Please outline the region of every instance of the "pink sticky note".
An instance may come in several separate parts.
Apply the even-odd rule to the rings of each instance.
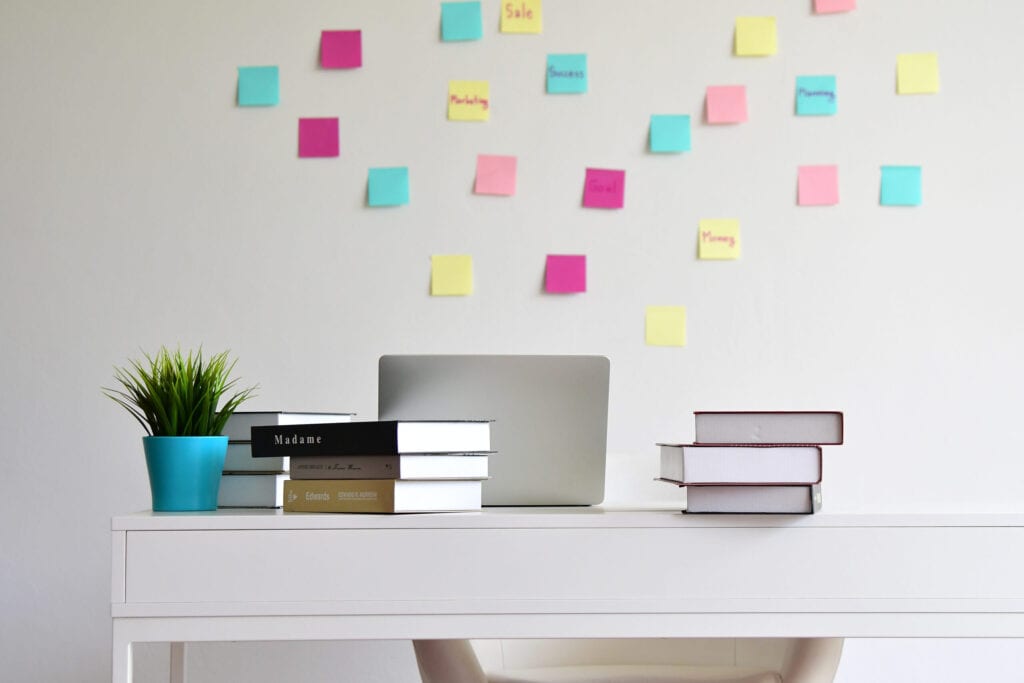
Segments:
[[[819,205],[835,205],[839,203],[838,168],[834,165],[824,165],[820,166],[799,166],[798,171],[798,204],[802,206]]]
[[[516,187],[516,175],[517,157],[511,156],[478,155],[476,173],[476,178],[474,192],[478,194],[505,195],[514,195]]]
[[[815,13],[821,14],[824,13],[831,13],[851,11],[856,8],[856,0],[815,0]]]
[[[299,157],[339,157],[339,135],[338,118],[299,118]]]
[[[623,208],[624,202],[625,171],[587,168],[586,173],[583,203],[584,207],[599,208]]]
[[[322,68],[356,68],[362,65],[361,30],[324,30],[321,34],[320,56]]]
[[[747,107],[745,86],[708,86],[706,93],[706,114],[708,123],[714,124],[733,123],[739,123],[747,121]]]
[[[547,255],[545,277],[545,290],[550,293],[574,293],[586,291],[586,255]]]

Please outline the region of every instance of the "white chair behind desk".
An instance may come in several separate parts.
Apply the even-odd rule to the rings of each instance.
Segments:
[[[414,648],[423,683],[832,683],[839,663],[843,642],[842,638],[812,638],[807,639],[602,639],[558,640],[432,640],[414,641]]]

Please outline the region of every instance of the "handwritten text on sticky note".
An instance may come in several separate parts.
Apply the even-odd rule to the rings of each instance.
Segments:
[[[588,88],[587,54],[549,54],[547,58],[546,87],[548,93],[586,93]]]
[[[478,155],[474,191],[477,194],[502,195],[514,195],[516,188],[517,157],[513,156],[485,155]]]
[[[798,76],[796,80],[796,114],[802,116],[833,115],[837,112],[836,76]]]
[[[734,219],[703,219],[699,221],[698,238],[698,257],[703,260],[731,260],[738,259],[741,254],[740,231],[739,221]]]
[[[645,337],[647,345],[660,346],[676,346],[681,347],[686,345],[686,308],[682,306],[646,306]]]
[[[624,203],[625,170],[615,170],[587,168],[586,172],[583,205],[592,208],[623,208]]]
[[[505,33],[528,33],[539,34],[542,30],[542,5],[541,0],[509,0],[501,3],[500,32]]]
[[[546,257],[545,282],[545,291],[552,293],[577,293],[586,292],[586,255],[559,255],[551,254]]]
[[[489,87],[489,81],[450,81],[448,92],[448,119],[455,121],[489,121],[490,102]]]

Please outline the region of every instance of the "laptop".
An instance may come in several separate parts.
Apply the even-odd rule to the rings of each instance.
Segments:
[[[379,359],[378,412],[380,419],[491,419],[491,442],[494,453],[489,458],[489,479],[482,484],[484,506],[547,506],[600,504],[604,495],[610,360],[602,356],[564,355],[384,355]]]

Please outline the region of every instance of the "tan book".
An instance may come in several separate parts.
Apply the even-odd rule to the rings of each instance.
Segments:
[[[364,479],[360,480],[288,480],[284,482],[284,511],[291,512],[399,513],[479,510],[481,506],[482,482],[478,480],[428,480]]]

